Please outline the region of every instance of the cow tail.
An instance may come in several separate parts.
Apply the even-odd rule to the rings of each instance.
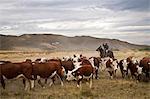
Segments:
[[[2,75],[0,75],[0,81],[2,85],[2,86],[5,90],[5,84],[4,79]]]
[[[147,73],[148,78],[150,79],[150,62],[148,62],[148,66]]]
[[[60,64],[63,68],[62,62],[59,58]]]
[[[100,64],[100,60],[97,58],[95,58],[98,62],[97,66],[99,70]]]
[[[114,53],[112,51],[112,57],[114,60]]]
[[[2,66],[0,64],[0,82],[3,88],[5,89],[5,85],[4,80],[2,73]]]

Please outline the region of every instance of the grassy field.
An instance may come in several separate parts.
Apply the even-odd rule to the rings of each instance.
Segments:
[[[117,76],[114,80],[110,80],[107,72],[105,71],[100,71],[100,79],[96,80],[94,78],[93,82],[93,86],[91,90],[88,84],[84,82],[83,81],[81,89],[76,87],[76,82],[65,82],[64,80],[64,86],[62,87],[59,82],[56,82],[56,84],[50,87],[46,84],[46,88],[42,88],[36,83],[36,87],[32,90],[28,91],[24,91],[23,88],[22,80],[20,79],[16,80],[12,80],[6,81],[6,90],[2,89],[1,84],[0,87],[0,98],[3,99],[59,99],[109,99],[150,99],[150,84],[142,82],[138,83],[136,81],[129,79],[122,79],[120,73],[119,69],[117,72]],[[92,56],[99,56],[98,52],[92,51],[81,51],[51,52],[22,52],[14,51],[16,52],[8,51],[10,52],[2,51],[0,53],[0,60],[7,60],[11,61],[16,62],[22,61],[28,58],[34,60],[37,58],[45,57],[46,58],[60,57],[60,58],[64,56],[70,56],[74,54],[82,54],[89,57]],[[138,51],[117,51],[114,53],[116,58],[120,60],[121,59],[126,58],[129,56],[134,56],[138,59],[140,59],[146,56],[150,56],[150,52]]]

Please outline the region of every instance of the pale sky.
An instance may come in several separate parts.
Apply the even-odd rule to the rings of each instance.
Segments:
[[[96,37],[101,38],[106,38],[117,39],[130,42],[130,43],[141,44],[145,44],[150,45],[150,0],[0,0],[0,34],[11,35],[18,35],[27,34],[40,33],[40,34],[44,33],[59,34],[67,36],[79,36],[84,35]]]

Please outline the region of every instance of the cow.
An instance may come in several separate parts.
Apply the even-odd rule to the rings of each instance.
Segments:
[[[137,80],[139,80],[139,78],[142,72],[142,68],[138,66],[140,65],[139,64],[138,61],[132,56],[127,57],[126,59],[120,60],[119,64],[120,70],[122,74],[122,77],[125,78],[125,76],[129,76],[128,72],[129,73],[130,70],[131,76],[134,80],[134,78]]]
[[[68,71],[72,71],[75,67],[72,60],[66,60],[62,61],[62,65],[64,68],[67,75]]]
[[[126,76],[127,76],[129,71],[130,71],[131,75],[132,78],[137,80],[137,81],[141,80],[139,78],[142,73],[142,69],[143,68],[139,67],[139,63],[138,62],[133,56],[129,56],[128,58],[124,59],[124,61],[121,61],[123,62],[122,66],[123,64],[123,71],[126,72]],[[120,64],[120,70],[122,67],[121,66],[121,62]]]
[[[92,64],[95,69],[95,78],[98,79],[99,78],[98,75],[100,65],[101,61],[100,57],[90,57],[89,60],[91,64],[91,66]]]
[[[15,63],[9,62],[4,64],[0,64],[0,80],[3,88],[5,89],[5,80],[8,79],[14,79],[23,78],[24,83],[22,84],[25,84],[25,88],[23,89],[27,90],[30,86],[31,83],[30,82],[28,79],[32,79],[30,80],[34,79],[32,77],[32,64],[30,60],[25,60],[27,61]],[[28,82],[29,83],[25,83],[26,79]]]
[[[84,79],[88,79],[90,83],[90,87],[89,85],[90,89],[92,86],[92,79],[94,72],[95,69],[90,65],[85,65],[74,69],[73,70],[68,72],[66,80],[68,81],[76,79],[77,81],[77,85],[78,89],[80,86],[80,82]]]
[[[80,57],[74,57],[76,58],[72,60],[74,60],[74,64],[77,64],[79,66],[89,65],[93,66],[94,69],[95,67],[95,78],[98,79],[98,76],[99,64],[101,61],[100,57],[90,57],[88,60],[84,55],[83,57],[81,53]]]
[[[131,62],[128,63],[128,70],[130,70],[131,76],[134,80],[134,78],[137,80],[139,80],[139,76],[142,72],[142,68],[138,66],[140,65],[137,63],[135,63],[131,61]]]
[[[54,77],[57,76],[58,77],[60,81],[62,86],[63,86],[63,80],[64,72],[65,72],[64,68],[59,64],[62,64],[57,61],[59,60],[55,61],[57,60],[48,60],[48,62],[42,63],[37,63],[33,64],[33,70],[32,75],[33,75],[35,80],[38,80],[38,83],[42,86],[40,87],[44,87],[44,85],[42,84],[40,79],[42,78],[46,80],[49,78],[52,79],[53,82],[50,83],[50,87],[52,85],[54,81]],[[32,88],[34,87],[33,85]]]
[[[66,72],[61,60],[62,59],[57,58],[53,58],[48,60],[47,61],[47,62],[54,63],[61,67],[63,71],[63,74],[62,79],[66,76]],[[52,83],[51,81],[50,87],[53,83],[54,85],[54,83],[56,76],[52,78]]]
[[[121,59],[123,60],[119,60],[121,61],[117,64],[119,65],[122,76],[122,78],[125,78],[127,76],[128,72],[127,68],[128,68],[127,60],[125,59]]]
[[[118,63],[117,59],[114,59],[110,58],[106,63],[106,68],[109,74],[111,79],[114,79],[112,78],[116,76],[116,72],[118,68]]]
[[[38,63],[43,62],[47,62],[49,60],[46,58],[38,58],[33,62]]]
[[[144,57],[144,58],[140,60],[140,65],[138,66],[142,67],[142,71],[146,76],[147,80],[148,79],[150,78],[150,57]]]
[[[89,61],[91,60],[86,59],[85,57],[81,57],[81,55],[79,56],[74,55],[74,57],[72,59],[73,63],[75,67],[72,71],[68,71],[67,77],[66,80],[68,81],[73,80],[77,80],[77,87],[80,87],[80,82],[84,79],[89,79],[90,83],[90,89],[92,86],[92,79],[95,72],[94,64],[93,66],[91,62]]]

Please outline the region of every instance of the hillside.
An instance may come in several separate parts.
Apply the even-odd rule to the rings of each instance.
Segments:
[[[100,45],[107,42],[111,49],[123,50],[124,49],[137,49],[146,48],[150,48],[149,46],[141,45],[130,44],[130,43],[114,39],[95,38],[94,37],[86,36],[82,36],[68,37],[60,35],[48,34],[23,34],[25,35],[18,36],[4,35],[0,35],[0,50],[12,50],[27,51],[32,50],[36,51],[49,50],[94,50]]]

